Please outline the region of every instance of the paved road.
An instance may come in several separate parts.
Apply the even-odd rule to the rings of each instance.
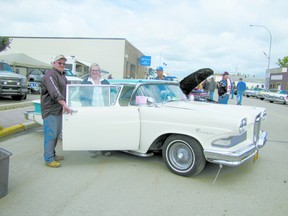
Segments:
[[[38,94],[28,94],[26,100],[19,101],[15,100],[11,100],[13,99],[10,97],[6,97],[0,96],[0,106],[15,104],[21,104],[33,101],[33,100],[40,99],[40,95]]]
[[[5,128],[13,126],[19,124],[28,123],[32,122],[30,120],[26,120],[24,117],[23,112],[25,111],[34,110],[33,104],[32,101],[38,99],[40,99],[40,95],[37,95],[29,94],[26,100],[18,101],[12,100],[11,97],[0,97],[0,128]]]
[[[250,161],[238,168],[223,167],[215,184],[213,182],[219,167],[209,163],[200,175],[193,178],[180,177],[171,173],[165,166],[160,155],[149,158],[140,158],[116,151],[112,157],[99,156],[95,158],[90,158],[88,152],[70,151],[62,152],[60,144],[57,149],[66,157],[59,169],[53,169],[45,167],[42,161],[43,144],[43,133],[41,129],[19,134],[0,140],[0,146],[14,153],[10,159],[9,194],[0,200],[0,216],[21,215],[38,216],[59,215],[63,216],[84,215],[105,215],[109,216],[118,215],[148,216],[153,215],[157,216],[162,215],[174,216],[185,215],[217,215],[226,216],[233,215],[278,216],[287,215],[288,209],[288,183],[288,162],[287,158],[288,146],[287,122],[288,118],[288,105],[273,104],[255,99],[244,98],[244,104],[266,107],[269,115],[262,127],[269,132],[267,145],[261,150],[259,159],[254,163]]]

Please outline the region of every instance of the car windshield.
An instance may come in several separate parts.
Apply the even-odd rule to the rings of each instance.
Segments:
[[[6,63],[0,62],[0,70],[2,71],[9,72],[13,72],[11,67]]]
[[[164,103],[172,101],[180,101],[187,100],[187,96],[183,93],[178,85],[172,84],[163,83],[163,84],[156,83],[154,84],[144,84],[139,87],[136,92],[133,98],[132,99],[131,104],[137,105],[139,103],[136,101],[141,101],[142,97],[148,98],[149,97],[154,99],[156,103]]]

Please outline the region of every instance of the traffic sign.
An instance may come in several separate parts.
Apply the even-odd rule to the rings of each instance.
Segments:
[[[151,56],[141,56],[140,61],[140,65],[143,66],[150,66],[151,64]]]

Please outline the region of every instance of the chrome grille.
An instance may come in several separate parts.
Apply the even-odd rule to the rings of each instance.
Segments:
[[[20,80],[18,79],[4,78],[1,79],[1,84],[4,85],[15,86],[20,85]]]
[[[258,142],[259,138],[261,123],[261,114],[257,115],[257,116],[255,120],[254,127],[254,144],[256,144]]]

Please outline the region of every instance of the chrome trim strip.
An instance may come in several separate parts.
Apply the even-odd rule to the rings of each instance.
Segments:
[[[125,150],[121,151],[123,152],[134,155],[141,157],[150,157],[154,155],[153,152],[147,153],[142,153],[130,150]]]

